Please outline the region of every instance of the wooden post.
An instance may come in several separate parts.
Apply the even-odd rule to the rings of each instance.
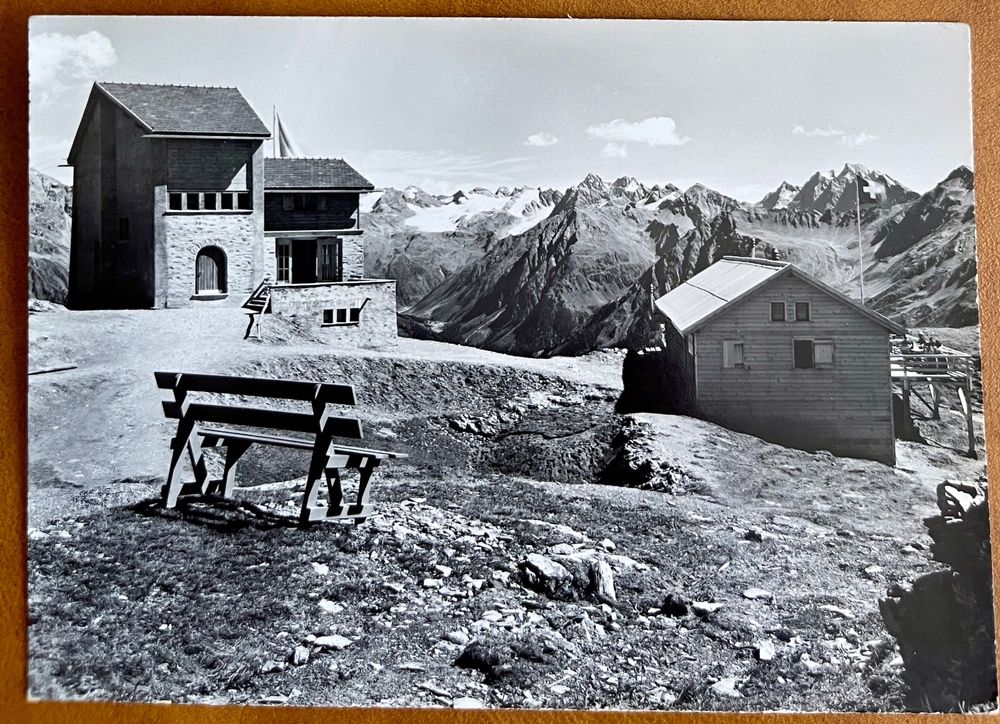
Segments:
[[[931,405],[932,419],[936,420],[940,419],[939,404],[939,393],[936,385],[932,381],[928,385],[928,390],[931,401]]]
[[[968,436],[968,455],[972,458],[977,458],[975,446],[975,435],[971,401],[964,387],[958,389],[959,398],[961,403],[963,414],[965,416]]]
[[[905,355],[902,359],[903,365],[903,376],[902,393],[904,412],[904,427],[906,440],[912,438],[913,427],[910,394],[910,386],[908,376],[908,362]]]

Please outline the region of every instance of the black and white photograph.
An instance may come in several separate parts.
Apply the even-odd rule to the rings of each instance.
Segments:
[[[27,492],[28,697],[35,699],[297,707],[842,712],[996,712],[997,681],[978,302],[969,26],[955,23],[316,17],[79,16],[33,16],[29,25],[28,453]]]

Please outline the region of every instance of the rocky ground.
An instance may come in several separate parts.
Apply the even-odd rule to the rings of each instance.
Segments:
[[[944,478],[974,480],[985,473],[983,462],[964,458],[947,422],[920,424],[937,445],[901,443],[898,467],[785,449],[682,416],[614,414],[622,356],[608,351],[582,358],[522,359],[411,339],[383,350],[331,350],[297,329],[281,328],[284,344],[243,341],[238,313],[200,310],[73,313],[55,310],[31,316],[31,369],[76,368],[31,376],[29,404],[29,675],[32,694],[41,697],[356,706],[452,706],[728,710],[898,710],[903,706],[902,659],[879,614],[878,602],[889,587],[940,567],[930,559],[922,518],[935,512],[935,486]],[[380,468],[373,483],[378,512],[362,526],[322,525],[303,531],[289,524],[302,483],[302,458],[271,453],[250,455],[239,476],[238,502],[201,501],[164,512],[156,501],[172,427],[159,412],[154,369],[228,371],[353,381],[358,386],[361,414],[370,443],[410,453],[409,460]]]

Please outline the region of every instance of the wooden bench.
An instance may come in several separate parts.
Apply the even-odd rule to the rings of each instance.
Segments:
[[[405,454],[333,443],[333,438],[363,439],[361,423],[357,418],[334,414],[333,406],[354,406],[356,402],[353,385],[171,372],[155,372],[158,388],[172,392],[173,399],[162,401],[165,416],[179,421],[170,446],[172,451],[167,480],[162,491],[165,508],[174,508],[180,496],[191,494],[233,496],[236,463],[251,445],[257,444],[312,451],[300,516],[300,525],[320,520],[353,519],[356,524],[363,522],[370,513],[369,481],[374,469],[388,458],[406,458]],[[237,403],[193,401],[191,393],[256,397],[308,403],[309,412],[260,408]],[[203,449],[225,447],[223,478],[209,480]],[[359,477],[357,496],[353,503],[345,502],[341,474],[346,469],[357,469]],[[194,482],[182,482],[180,465],[186,453],[195,478]],[[329,496],[325,506],[318,502],[320,479],[325,476]],[[307,433],[308,437],[288,436],[292,433]]]

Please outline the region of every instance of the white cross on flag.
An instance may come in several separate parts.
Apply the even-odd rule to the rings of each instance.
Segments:
[[[858,200],[860,205],[866,205],[879,204],[886,198],[886,189],[881,183],[863,178],[859,175],[856,181],[858,185]]]

